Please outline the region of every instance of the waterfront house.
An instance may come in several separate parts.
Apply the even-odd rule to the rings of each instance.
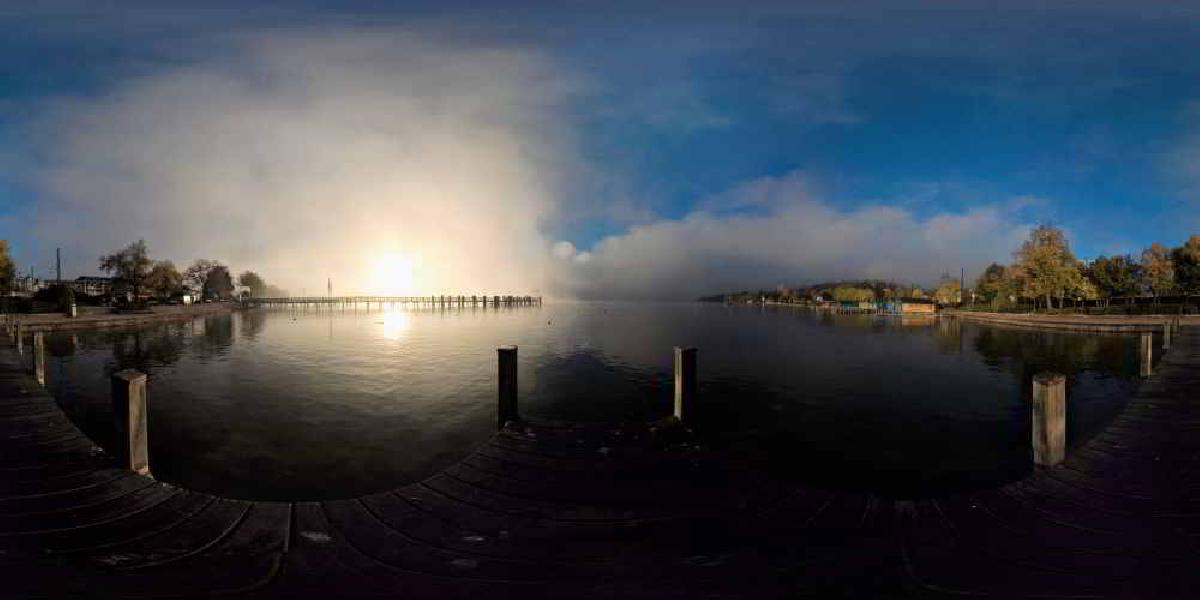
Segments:
[[[108,296],[113,292],[114,286],[114,278],[108,277],[86,276],[80,276],[74,280],[66,283],[75,293],[91,296]]]
[[[935,314],[937,310],[937,305],[932,299],[924,298],[902,298],[900,301],[900,314]]]
[[[907,315],[931,315],[936,313],[937,309],[937,305],[932,299],[924,298],[900,298],[881,303],[881,312],[886,314]]]

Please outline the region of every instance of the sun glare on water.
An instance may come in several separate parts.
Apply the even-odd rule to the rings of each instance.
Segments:
[[[383,318],[383,338],[390,340],[397,340],[401,339],[411,326],[411,317],[400,309],[396,309],[384,313]]]

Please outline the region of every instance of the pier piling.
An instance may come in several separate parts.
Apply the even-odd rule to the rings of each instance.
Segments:
[[[1066,426],[1066,394],[1065,387],[1066,379],[1064,375],[1046,372],[1036,375],[1033,380],[1032,425],[1032,442],[1034,463],[1043,466],[1053,466],[1065,460]]]
[[[150,475],[148,455],[147,375],[134,369],[127,369],[111,375],[111,396],[117,436],[117,457],[125,468],[143,475]]]
[[[44,332],[35,332],[33,335],[33,368],[35,377],[39,385],[45,385],[45,353]]]
[[[1163,328],[1163,336],[1162,349],[1167,350],[1171,348],[1172,334],[1173,334],[1171,321],[1164,321]]]
[[[508,422],[519,421],[517,390],[517,346],[502,346],[497,349],[498,357],[498,429],[503,429]]]
[[[1150,332],[1144,332],[1141,334],[1139,355],[1140,359],[1140,375],[1143,377],[1149,377],[1153,371],[1153,351],[1152,338],[1153,334]]]
[[[695,402],[697,385],[696,372],[696,348],[674,347],[674,417],[682,422],[694,421]]]

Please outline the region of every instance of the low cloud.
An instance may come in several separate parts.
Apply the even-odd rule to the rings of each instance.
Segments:
[[[584,298],[688,299],[707,293],[782,284],[853,278],[885,278],[922,283],[934,281],[941,273],[964,267],[972,275],[993,261],[1006,259],[1026,234],[1030,225],[1018,221],[1017,212],[1030,201],[1026,198],[977,207],[965,212],[936,214],[922,218],[906,210],[887,206],[868,206],[844,212],[812,196],[801,175],[752,181],[724,195],[723,206],[754,206],[754,210],[738,214],[697,211],[677,220],[664,220],[630,229],[627,233],[603,239],[587,252],[566,243],[555,247],[555,274],[559,286]]]
[[[413,286],[422,292],[533,291],[539,287],[549,247],[538,226],[554,216],[560,180],[573,170],[573,144],[559,116],[562,104],[573,92],[571,78],[539,54],[524,49],[475,45],[448,34],[417,33],[395,28],[228,36],[189,59],[172,56],[170,64],[117,84],[101,97],[59,101],[30,132],[43,153],[30,185],[39,192],[38,237],[75,249],[75,255],[94,255],[144,236],[155,256],[185,262],[201,257],[225,260],[236,269],[251,268],[295,293],[324,291],[327,275],[341,292],[388,293],[371,275],[381,257],[401,257],[414,267]]]

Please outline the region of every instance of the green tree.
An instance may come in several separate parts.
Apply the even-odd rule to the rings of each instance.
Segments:
[[[9,254],[8,244],[7,240],[0,240],[0,291],[7,291],[11,289],[13,280],[15,275],[15,265]]]
[[[148,256],[148,251],[144,240],[139,240],[112,254],[99,257],[100,270],[114,274],[118,278],[124,280],[132,288],[135,298],[139,297],[150,271],[152,263]]]
[[[1141,277],[1140,266],[1130,255],[1115,255],[1110,257],[1102,256],[1095,259],[1085,270],[1085,277],[1092,282],[1099,297],[1108,300],[1115,297],[1131,297],[1137,294],[1139,281]]]
[[[250,271],[246,271],[239,275],[238,280],[239,285],[249,288],[250,294],[257,297],[262,297],[267,288],[267,284],[257,273]]]
[[[171,261],[157,261],[152,267],[146,278],[146,287],[160,297],[165,298],[181,291],[183,284],[183,277]]]
[[[1169,294],[1174,290],[1175,284],[1174,266],[1170,249],[1162,244],[1156,242],[1142,251],[1141,259],[1142,284],[1155,297]]]
[[[1077,261],[1071,251],[1065,235],[1061,229],[1048,225],[1040,225],[1031,230],[1029,239],[1014,253],[1015,261],[1013,266],[1024,295],[1035,298],[1044,298],[1048,308],[1053,308],[1053,298],[1057,297],[1061,308],[1063,298],[1072,291],[1080,288],[1082,275]]]
[[[1175,283],[1180,292],[1188,294],[1200,294],[1200,235],[1192,235],[1182,246],[1172,250],[1172,260],[1174,268]]]
[[[204,297],[209,298],[226,299],[230,297],[234,289],[232,278],[227,267],[218,264],[209,270],[205,279],[202,290]]]
[[[994,263],[987,267],[978,279],[975,285],[976,293],[986,302],[992,304],[993,310],[998,310],[1000,305],[1008,303],[1011,297],[1019,294],[1019,286],[1013,277],[1010,268],[1000,264]]]

